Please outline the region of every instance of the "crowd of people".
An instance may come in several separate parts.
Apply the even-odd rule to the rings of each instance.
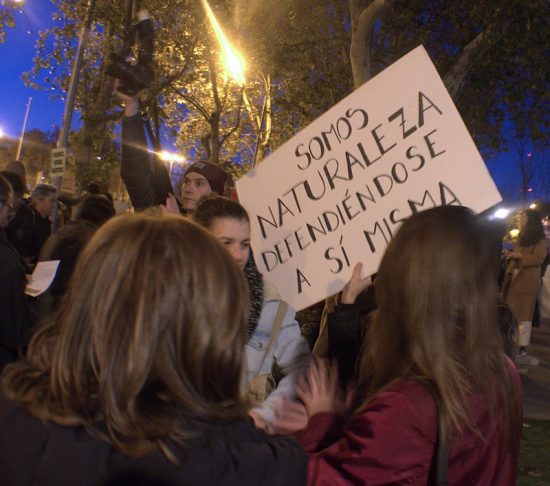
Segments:
[[[457,205],[424,210],[405,221],[387,248],[374,282],[363,276],[360,262],[329,315],[314,353],[302,335],[295,313],[258,270],[250,244],[250,221],[245,207],[223,194],[229,178],[223,168],[202,159],[190,164],[185,172],[180,197],[175,197],[165,165],[150,158],[137,98],[119,93],[125,103],[121,173],[136,213],[116,216],[112,199],[93,188],[77,202],[69,222],[52,234],[50,219],[58,196],[55,187],[39,183],[26,199],[26,182],[16,163],[0,174],[0,399],[0,484],[186,484],[285,485],[394,484],[513,485],[516,481],[522,422],[522,390],[515,361],[535,365],[526,353],[542,265],[548,252],[539,215],[527,210],[517,246],[507,256],[509,264],[501,291],[498,279],[501,245],[482,218]],[[24,295],[29,272],[38,261],[61,260],[52,286],[36,300]],[[514,317],[519,321],[519,339],[515,335]],[[501,306],[508,310],[505,327]]]

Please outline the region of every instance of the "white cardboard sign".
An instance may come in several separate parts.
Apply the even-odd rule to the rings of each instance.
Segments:
[[[421,46],[412,51],[340,102],[269,156],[256,168],[236,182],[239,199],[250,215],[253,247],[257,264],[266,278],[275,285],[283,298],[298,311],[341,290],[351,275],[354,264],[361,261],[367,276],[376,272],[385,248],[403,220],[416,212],[440,205],[464,205],[479,213],[498,203],[501,197],[454,104],[425,49]]]

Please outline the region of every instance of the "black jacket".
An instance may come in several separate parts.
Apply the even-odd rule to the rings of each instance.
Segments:
[[[31,237],[30,251],[31,263],[38,263],[40,252],[43,246],[52,233],[51,228],[51,222],[49,218],[43,216],[37,211],[31,207],[34,214],[34,222]]]
[[[18,253],[6,238],[4,231],[0,229],[0,346],[14,350],[27,345],[33,323],[31,314],[25,293],[26,280],[25,269]]]
[[[17,203],[16,210],[14,217],[9,223],[5,231],[7,238],[14,247],[18,251],[19,255],[25,259],[30,263],[36,255],[33,249],[33,235],[35,220],[35,213],[25,200],[19,199]]]
[[[121,175],[134,208],[139,210],[165,203],[169,193],[173,193],[170,178],[165,165],[156,157],[151,155],[147,148],[147,140],[143,120],[138,114],[131,117],[124,117],[122,121],[122,143],[121,166]]]
[[[216,485],[255,486],[274,485],[289,486],[306,484],[307,454],[294,439],[283,437],[270,437],[264,432],[255,428],[251,420],[234,423],[214,423],[201,427],[202,433],[193,448],[180,451],[180,466],[173,465],[159,451],[138,459],[129,457],[117,451],[104,441],[94,438],[82,427],[66,427],[43,422],[27,413],[8,400],[0,393],[0,482],[2,486],[114,485],[130,484],[153,485]]]

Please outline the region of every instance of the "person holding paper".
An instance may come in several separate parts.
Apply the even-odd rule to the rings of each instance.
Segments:
[[[344,402],[339,393],[337,371],[321,360],[312,367],[297,389],[309,419],[307,429],[297,437],[309,453],[308,484],[400,484],[423,485],[436,483],[458,485],[515,485],[522,421],[522,391],[518,372],[513,362],[504,354],[497,316],[498,289],[494,271],[496,258],[483,225],[467,207],[445,206],[421,212],[407,219],[389,244],[381,263],[376,282],[377,309],[370,321],[361,352],[357,393]],[[277,416],[287,420],[297,413],[295,409],[285,410],[281,408]]]
[[[111,201],[103,195],[89,195],[82,198],[74,210],[73,220],[50,237],[43,246],[40,257],[40,261],[60,260],[60,262],[54,279],[47,291],[38,298],[41,317],[47,316],[57,309],[68,287],[79,254],[98,228],[110,218],[115,215],[115,210]]]
[[[53,185],[47,184],[37,184],[31,194],[31,205],[34,215],[34,219],[33,230],[31,236],[31,253],[32,263],[36,263],[42,247],[51,234],[51,223],[50,219],[55,208],[55,204],[57,197],[57,190]]]
[[[70,485],[134,484],[147,477],[146,484],[247,485],[275,484],[292,486],[305,484],[307,456],[295,440],[284,437],[271,437],[256,428],[247,414],[247,402],[240,389],[246,337],[247,289],[242,273],[218,240],[201,227],[177,215],[139,214],[111,219],[97,231],[80,256],[62,308],[51,323],[40,328],[31,341],[26,359],[6,367],[0,387],[0,483],[15,486],[37,484],[45,486]]]
[[[265,281],[257,269],[250,250],[250,222],[246,211],[238,202],[222,197],[209,197],[200,202],[193,216],[194,220],[209,230],[222,242],[245,275],[248,282],[250,295],[250,314],[248,322],[246,351],[247,367],[245,377],[245,385],[254,406],[250,413],[258,427],[273,432],[274,406],[281,399],[295,400],[295,387],[298,379],[307,370],[311,356],[308,344],[301,334],[299,326],[295,319],[295,312],[280,297],[272,285]]]
[[[12,188],[7,179],[0,175],[0,370],[7,364],[16,360],[20,351],[26,346],[34,323],[25,294],[26,278],[25,268],[19,254],[7,239],[4,230],[7,226],[8,222],[14,213],[14,196]]]

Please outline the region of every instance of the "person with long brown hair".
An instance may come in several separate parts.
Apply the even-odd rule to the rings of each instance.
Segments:
[[[307,381],[300,384],[297,395],[303,400],[309,422],[299,439],[309,453],[308,484],[401,484],[424,485],[445,479],[452,485],[515,485],[522,419],[521,386],[518,373],[513,363],[504,353],[496,315],[498,292],[494,269],[494,252],[480,221],[468,208],[449,206],[431,209],[414,215],[404,223],[389,245],[382,260],[375,286],[377,305],[366,332],[359,367],[359,384],[351,412],[338,396],[338,380],[336,371],[323,362],[310,368]],[[284,418],[284,408],[279,415]]]
[[[273,438],[256,428],[247,415],[248,403],[241,390],[249,294],[241,272],[222,245],[203,228],[180,217],[142,214],[115,218],[99,229],[81,253],[68,290],[53,322],[41,328],[32,339],[26,358],[5,368],[0,395],[0,469],[3,484],[93,484],[130,474],[145,475],[165,484],[301,484],[305,479],[306,458],[299,445],[289,438]]]
[[[521,365],[538,366],[539,360],[526,352],[530,343],[533,317],[535,310],[537,295],[542,283],[542,266],[548,254],[548,249],[541,217],[539,212],[527,208],[521,215],[521,229],[518,240],[512,252],[507,255],[509,260],[502,288],[502,297],[511,308],[519,323],[519,352],[516,358],[516,362]]]

